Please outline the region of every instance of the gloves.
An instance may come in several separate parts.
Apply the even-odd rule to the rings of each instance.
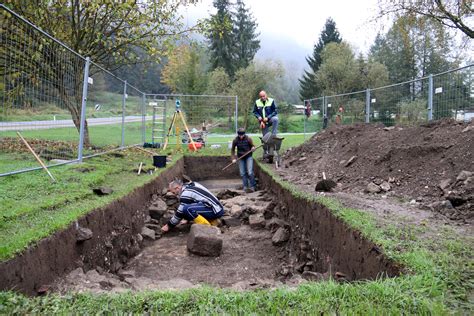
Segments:
[[[232,163],[236,163],[236,161],[238,160],[234,159],[233,158]]]

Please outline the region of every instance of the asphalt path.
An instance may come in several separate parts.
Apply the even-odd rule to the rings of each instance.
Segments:
[[[58,128],[71,127],[75,127],[75,126],[72,120],[46,120],[44,121],[31,121],[9,122],[0,122],[0,131],[21,131],[28,130],[45,129]],[[122,124],[122,117],[109,117],[105,118],[91,118],[87,119],[88,126],[109,125],[118,124]],[[136,122],[142,122],[142,116],[125,116],[125,123]],[[147,121],[152,120],[152,116],[147,116],[146,119]],[[161,119],[158,116],[157,119]]]

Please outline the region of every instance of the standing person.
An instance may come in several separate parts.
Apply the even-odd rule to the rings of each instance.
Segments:
[[[237,133],[237,137],[233,140],[232,145],[231,152],[232,162],[235,163],[237,159],[248,153],[246,156],[239,160],[239,171],[242,178],[243,184],[243,190],[248,193],[255,191],[256,184],[255,177],[253,171],[253,162],[252,153],[255,149],[255,147],[252,140],[249,136],[245,134],[245,130],[243,128],[239,128]],[[237,147],[237,157],[235,154],[235,150]]]
[[[178,224],[183,219],[199,224],[208,225],[216,225],[216,220],[224,215],[224,208],[220,202],[207,188],[196,182],[184,184],[179,180],[174,180],[169,184],[168,191],[179,197],[180,204],[173,216],[161,229],[163,233],[167,232]]]
[[[267,98],[266,92],[262,90],[259,94],[259,98],[255,101],[253,113],[258,120],[262,131],[262,135],[266,134],[270,125],[272,126],[272,135],[276,135],[279,121],[278,119],[276,105],[272,98]]]

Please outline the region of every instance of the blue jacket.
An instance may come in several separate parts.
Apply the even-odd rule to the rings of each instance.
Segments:
[[[255,100],[253,113],[256,118],[262,117],[260,118],[264,118],[270,119],[278,114],[274,100],[272,98],[268,98],[264,104],[260,99]]]

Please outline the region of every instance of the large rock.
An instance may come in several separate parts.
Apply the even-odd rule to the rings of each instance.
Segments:
[[[149,214],[151,218],[159,220],[166,212],[168,207],[166,203],[166,202],[161,199],[157,199],[149,208]]]
[[[272,238],[272,241],[273,245],[277,246],[281,246],[282,245],[289,240],[290,234],[289,230],[287,228],[281,227],[275,232],[275,233]]]
[[[252,229],[257,229],[264,228],[265,226],[265,219],[263,215],[264,214],[254,214],[249,216],[249,224]]]
[[[222,246],[223,242],[220,236],[220,231],[217,227],[205,225],[193,224],[190,231],[187,241],[187,247],[190,252],[197,255],[202,256],[216,257],[219,256],[222,250]]]
[[[155,231],[149,228],[145,227],[143,227],[141,231],[141,235],[145,238],[151,239],[152,240],[156,240]]]

